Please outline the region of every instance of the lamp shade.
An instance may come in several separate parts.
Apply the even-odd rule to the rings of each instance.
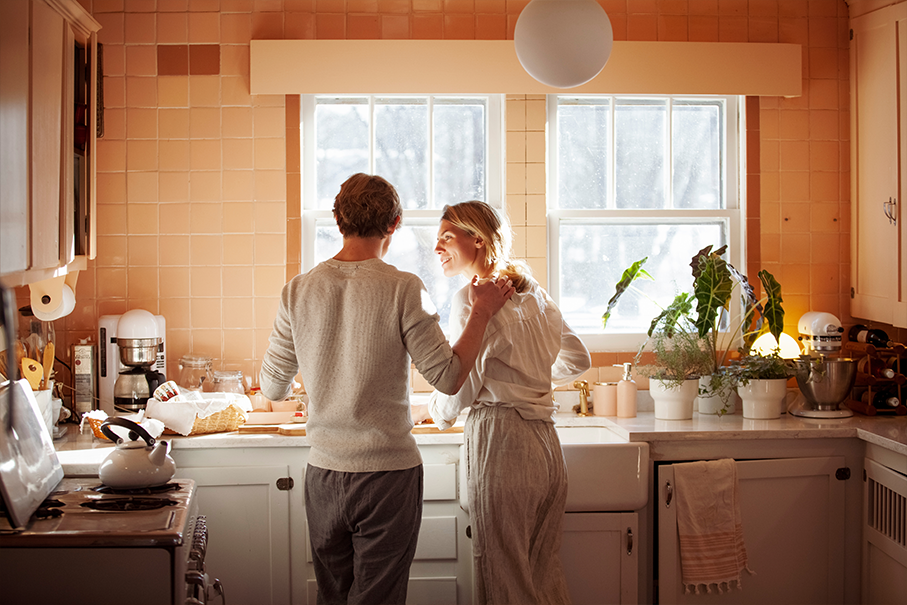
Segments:
[[[609,18],[603,8],[594,0],[532,0],[521,12],[515,27],[514,43],[517,56],[522,66],[533,78],[546,85],[561,88],[570,88],[586,83],[600,73],[609,58],[613,43],[613,33]]]

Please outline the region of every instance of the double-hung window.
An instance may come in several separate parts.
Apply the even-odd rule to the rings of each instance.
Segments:
[[[426,95],[377,95],[333,96],[305,95],[301,98],[302,211],[303,271],[338,253],[343,241],[330,210],[341,185],[350,175],[360,172],[379,175],[387,179],[398,191],[404,211],[400,229],[395,233],[385,261],[421,277],[441,316],[441,324],[446,330],[452,294],[466,283],[464,278],[445,278],[434,250],[441,212],[445,205],[471,200],[482,200],[500,209],[502,200],[501,117],[501,95],[438,96]]]
[[[635,350],[653,317],[681,291],[690,291],[692,282],[690,259],[702,247],[729,245],[729,261],[737,267],[743,266],[740,188],[742,131],[739,122],[742,104],[739,97],[571,96],[548,96],[548,177],[549,289],[567,320],[593,350]],[[625,293],[603,331],[601,317],[624,269],[644,257],[649,257],[644,267],[655,279],[633,283],[644,295]]]

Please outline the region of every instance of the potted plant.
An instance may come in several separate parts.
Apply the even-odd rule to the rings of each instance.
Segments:
[[[792,361],[784,359],[776,352],[765,356],[755,354],[747,355],[731,368],[737,384],[736,390],[742,401],[743,413],[744,418],[757,419],[778,419],[783,412],[787,393],[787,383],[789,378],[795,374],[795,368]]]

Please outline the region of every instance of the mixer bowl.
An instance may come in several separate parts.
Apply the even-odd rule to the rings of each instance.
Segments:
[[[840,403],[847,398],[853,386],[856,375],[856,360],[851,358],[828,358],[824,357],[816,358],[801,357],[797,362],[797,368],[796,379],[801,392],[809,403],[813,405],[817,410],[837,410]]]

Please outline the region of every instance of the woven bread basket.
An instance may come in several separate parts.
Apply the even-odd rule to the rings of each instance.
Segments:
[[[242,410],[233,403],[226,408],[205,418],[200,418],[196,417],[189,435],[195,435],[234,431],[244,424],[246,419]],[[180,434],[165,427],[164,434],[173,435],[178,435]]]

